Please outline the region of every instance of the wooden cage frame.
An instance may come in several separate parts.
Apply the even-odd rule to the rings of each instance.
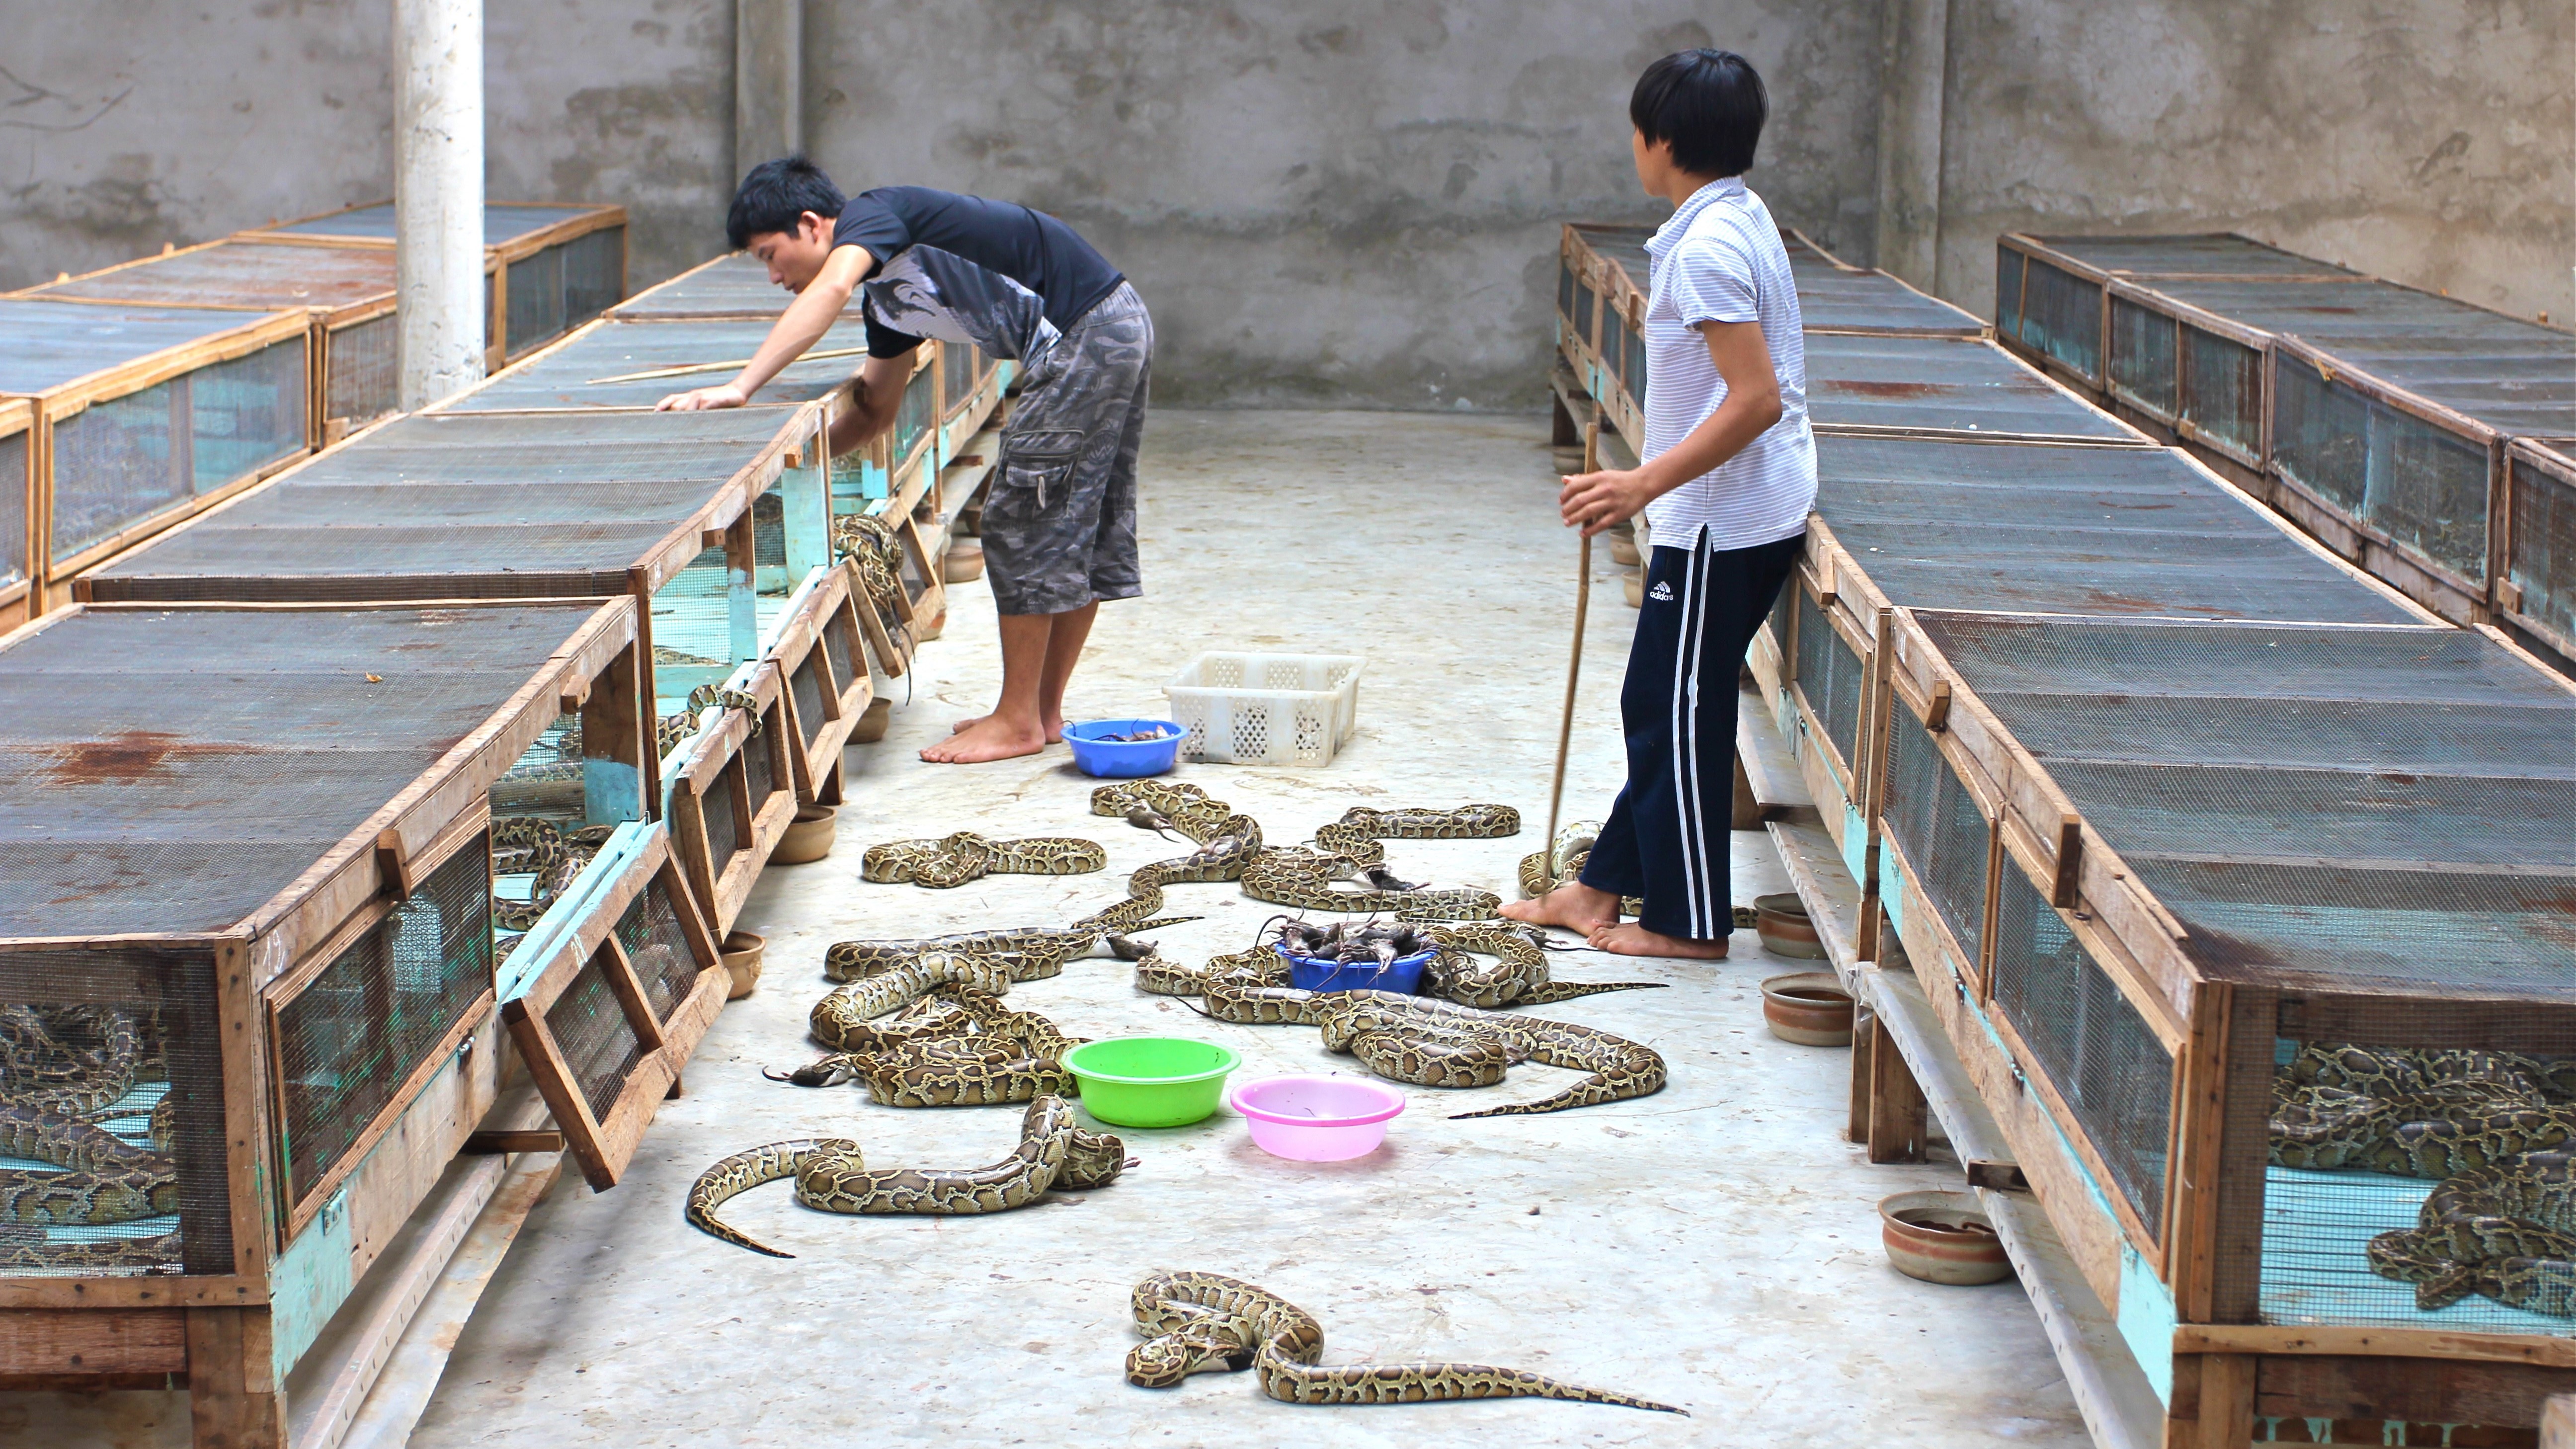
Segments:
[[[0,585],[0,633],[4,633],[41,612],[43,587],[41,511],[38,505],[39,449],[43,435],[36,425],[35,403],[28,399],[0,397],[0,442],[13,437],[23,438],[23,463],[16,478],[0,476],[0,495],[18,499],[22,526],[14,538],[0,532],[0,560],[15,558],[15,565],[0,561],[0,573],[16,572],[17,579]]]
[[[757,715],[727,708],[685,746],[676,766],[666,764],[666,795],[663,814],[671,829],[671,852],[678,859],[713,936],[720,940],[730,931],[771,852],[794,819],[798,797],[795,777],[804,766],[782,674],[774,660],[764,658],[739,668],[727,686],[759,701]],[[756,751],[764,752],[771,763],[772,789],[764,800],[752,800],[747,772],[736,768],[727,781],[726,769]],[[716,861],[706,815],[720,809],[730,817],[737,846],[729,861]]]
[[[487,301],[485,367],[493,371],[574,331],[590,319],[568,319],[563,331],[515,344],[507,337],[509,265],[596,232],[613,228],[625,233],[630,221],[624,206],[605,203],[485,202],[486,211],[524,207],[551,210],[578,210],[583,213],[484,245]],[[284,230],[324,222],[334,217],[394,204],[388,200],[360,204],[282,221],[236,234],[239,238],[299,245],[352,246],[393,249],[392,239],[375,235]],[[622,302],[631,248],[621,234],[618,291]]]
[[[28,509],[36,589],[29,616],[45,613],[73,600],[72,581],[80,572],[209,511],[309,457],[319,438],[311,401],[318,332],[308,310],[246,313],[240,325],[184,345],[171,347],[73,379],[40,393],[19,395],[32,406],[34,436]],[[300,447],[217,486],[175,501],[58,560],[53,557],[54,463],[56,430],[96,405],[138,393],[207,368],[300,339],[302,343],[304,436]],[[46,299],[64,307],[91,305]]]
[[[2576,670],[2576,630],[2533,612],[2534,595],[2554,596],[2561,617],[2576,613],[2576,579],[2534,580],[2522,570],[2521,518],[2525,499],[2547,489],[2565,497],[2570,508],[2576,508],[2576,439],[2515,438],[2506,449],[2503,502],[2499,510],[2502,537],[2495,540],[2497,564],[2493,576],[2493,602],[2497,622],[2555,653],[2562,669]]]
[[[202,952],[211,972],[220,1040],[232,1265],[226,1274],[0,1276],[0,1387],[156,1387],[185,1382],[199,1444],[285,1448],[285,1375],[390,1246],[499,1097],[504,1068],[490,982],[417,1062],[320,1179],[291,1188],[279,1157],[285,1109],[275,1052],[277,1022],[299,993],[441,866],[488,845],[488,790],[567,708],[635,729],[640,638],[634,604],[617,599],[443,602],[442,613],[558,606],[567,636],[487,718],[275,895],[229,928],[172,934],[0,941],[0,954],[84,948]],[[417,612],[421,604],[78,604],[0,637],[0,650],[92,615]]]
[[[795,800],[801,804],[837,805],[842,799],[843,773],[842,750],[875,695],[866,657],[878,640],[878,632],[866,627],[873,610],[864,606],[854,567],[846,564],[811,576],[799,591],[763,657],[780,682]],[[810,674],[822,718],[812,720],[798,698],[797,679]],[[827,634],[840,640],[839,658],[848,662],[847,678],[827,642]]]
[[[656,827],[642,837],[634,868],[620,870],[578,904],[579,915],[546,936],[534,967],[512,962],[525,973],[502,1004],[501,1014],[534,1082],[565,1136],[565,1145],[596,1192],[616,1186],[661,1101],[677,1092],[682,1068],[725,1002],[730,983],[715,941],[674,856],[667,831]],[[547,1014],[585,969],[597,969],[614,995],[640,1054],[605,1116],[594,1113],[547,1022]],[[656,1016],[632,961],[615,936],[625,910],[648,889],[661,888],[699,967],[693,985],[666,1016]]]

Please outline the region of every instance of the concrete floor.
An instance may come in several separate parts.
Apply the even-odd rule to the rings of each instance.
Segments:
[[[1569,954],[1560,976],[1671,983],[1545,1009],[1655,1044],[1671,1064],[1671,1086],[1653,1098],[1547,1116],[1455,1122],[1446,1113],[1557,1091],[1569,1074],[1524,1065],[1501,1087],[1467,1095],[1418,1089],[1379,1154],[1322,1167],[1267,1158],[1229,1113],[1190,1128],[1125,1133],[1139,1168],[1077,1202],[970,1220],[845,1218],[800,1209],[783,1183],[736,1198],[726,1216],[797,1259],[759,1258],[688,1229],[680,1209],[694,1175],[723,1153],[781,1137],[851,1135],[875,1162],[969,1167],[1002,1156],[1019,1109],[904,1111],[764,1081],[757,1069],[802,1062],[821,949],[834,940],[1070,919],[1118,898],[1125,873],[1175,847],[1087,811],[1088,786],[1063,753],[972,768],[922,766],[912,751],[989,701],[997,675],[988,592],[968,585],[882,745],[852,750],[852,797],[831,859],[768,873],[740,924],[770,938],[763,987],[720,1019],[618,1189],[594,1196],[570,1173],[536,1211],[463,1336],[412,1444],[776,1444],[860,1436],[879,1442],[1419,1445],[1498,1433],[1528,1444],[2080,1444],[2084,1434],[2038,1323],[2016,1284],[1942,1289],[1895,1275],[1879,1250],[1873,1203],[1889,1192],[1956,1184],[1955,1167],[1869,1167],[1841,1137],[1848,1054],[1783,1044],[1762,1030],[1757,982],[1792,969],[1739,932],[1730,963],[1629,963]],[[1159,684],[1200,647],[1365,653],[1359,735],[1325,771],[1187,766],[1180,775],[1261,819],[1273,840],[1295,841],[1351,804],[1513,803],[1531,823],[1517,841],[1393,843],[1390,864],[1408,878],[1502,889],[1543,826],[1571,603],[1575,540],[1554,526],[1551,454],[1539,419],[1447,415],[1157,412],[1147,432],[1144,526],[1148,599],[1106,608],[1070,705],[1076,718],[1159,713]],[[1330,1362],[1446,1358],[1519,1366],[1688,1406],[1692,1419],[1546,1402],[1304,1410],[1263,1400],[1249,1375],[1210,1375],[1163,1394],[1123,1383],[1130,1286],[1166,1267],[1224,1271],[1271,1287],[1321,1318]],[[1245,1057],[1240,1075],[1359,1069],[1304,1028],[1223,1026],[1133,989],[1124,966],[1101,957],[1011,993],[1078,1036],[1179,1032],[1223,1041]],[[994,877],[946,894],[855,879],[865,844],[959,828],[999,835],[1086,833],[1110,847],[1109,873],[1073,878]],[[1614,698],[1631,623],[1602,551],[1567,810],[1598,816],[1621,776]],[[1271,909],[1224,886],[1179,886],[1175,908],[1207,919],[1159,934],[1166,954],[1192,959],[1241,946]],[[1734,898],[1786,888],[1765,836],[1736,835]]]

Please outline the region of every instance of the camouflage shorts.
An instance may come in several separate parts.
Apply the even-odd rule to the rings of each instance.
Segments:
[[[1142,594],[1136,535],[1137,462],[1149,386],[1153,333],[1151,318],[1131,285],[1123,283],[1073,323],[1029,372],[1003,432],[1000,461],[983,506],[981,528],[987,571],[999,610],[1004,615],[1052,614]]]

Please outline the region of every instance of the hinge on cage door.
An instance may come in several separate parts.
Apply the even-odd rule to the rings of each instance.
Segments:
[[[416,881],[407,850],[397,829],[389,827],[380,832],[375,844],[376,859],[382,880],[392,888],[397,900],[407,901],[414,891]]]

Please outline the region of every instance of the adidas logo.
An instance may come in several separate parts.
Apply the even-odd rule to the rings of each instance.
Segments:
[[[1671,601],[1674,596],[1668,581],[1657,583],[1648,597],[1658,601]]]

